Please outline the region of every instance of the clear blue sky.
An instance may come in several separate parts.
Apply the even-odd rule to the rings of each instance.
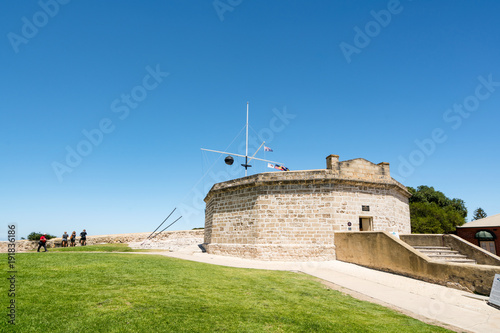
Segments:
[[[201,153],[201,147],[244,152],[245,102],[250,101],[250,133],[254,142],[259,134],[275,152],[256,155],[283,163],[292,170],[325,169],[325,156],[338,153],[341,160],[362,157],[375,163],[390,162],[392,176],[407,186],[427,185],[465,201],[470,215],[479,206],[491,215],[500,213],[499,198],[500,43],[499,1],[283,1],[82,1],[44,0],[38,1],[4,1],[0,3],[1,40],[0,167],[1,239],[5,238],[8,224],[16,223],[21,237],[35,230],[59,235],[86,228],[90,235],[151,231],[177,206],[172,218],[183,217],[171,230],[188,229],[204,225],[203,197],[214,182],[244,175],[239,161],[227,168],[217,154]],[[270,171],[264,163],[254,162],[250,173]],[[252,143],[250,154],[258,148]]]

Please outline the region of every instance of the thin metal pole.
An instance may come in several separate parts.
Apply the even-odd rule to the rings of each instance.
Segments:
[[[183,217],[181,216],[178,218],[166,227],[151,238],[152,239],[159,235],[160,234],[175,223],[180,219]]]
[[[261,148],[265,143],[265,141],[263,141],[263,142],[251,157],[250,160],[254,158],[254,157]]]
[[[245,164],[245,176],[247,176],[247,172],[248,156],[248,128],[249,108],[249,102],[247,102],[247,106],[246,123],[246,148],[245,159],[246,157]]]
[[[176,209],[176,206],[173,210],[161,224],[148,236],[148,239],[163,225],[166,220],[168,220],[168,219],[173,213]]]
[[[176,206],[173,211],[169,214],[159,226],[146,238],[141,245],[153,235],[165,222],[172,214],[176,209]]]
[[[227,152],[208,149],[200,148],[201,150],[206,151],[218,153],[232,155],[242,157],[246,157],[243,155]],[[256,160],[273,163],[278,164],[283,164],[285,163],[279,162],[263,159],[257,158],[253,156],[251,157],[249,157],[249,161]],[[243,163],[242,166],[244,166]]]

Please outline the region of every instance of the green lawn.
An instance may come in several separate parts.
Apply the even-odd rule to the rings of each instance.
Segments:
[[[313,278],[302,274],[286,272],[231,268],[186,261],[161,256],[136,254],[57,252],[16,254],[16,323],[15,328],[17,332],[399,332],[449,332],[445,329],[428,325],[378,305],[360,301],[325,287]],[[3,311],[7,312],[7,259],[2,262],[2,289],[0,298]],[[11,331],[12,327],[2,314],[1,332]]]
[[[81,246],[79,245],[74,247],[56,248],[48,249],[49,252],[150,252],[154,251],[156,252],[160,251],[160,252],[165,250],[131,249],[128,244],[118,243],[116,244],[105,244],[93,245]],[[31,251],[36,253],[36,250]],[[40,250],[43,251],[43,249]]]

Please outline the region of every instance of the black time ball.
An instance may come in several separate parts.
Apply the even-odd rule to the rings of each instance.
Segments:
[[[224,162],[228,165],[232,165],[234,163],[234,159],[230,156],[227,156],[224,161],[226,161]]]

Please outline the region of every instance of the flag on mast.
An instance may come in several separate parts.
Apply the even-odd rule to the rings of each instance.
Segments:
[[[271,168],[272,168],[282,171],[291,171],[288,168],[283,165],[268,163],[268,167]]]
[[[264,151],[267,152],[268,151],[269,152],[273,152],[273,151],[270,147],[264,146]]]

